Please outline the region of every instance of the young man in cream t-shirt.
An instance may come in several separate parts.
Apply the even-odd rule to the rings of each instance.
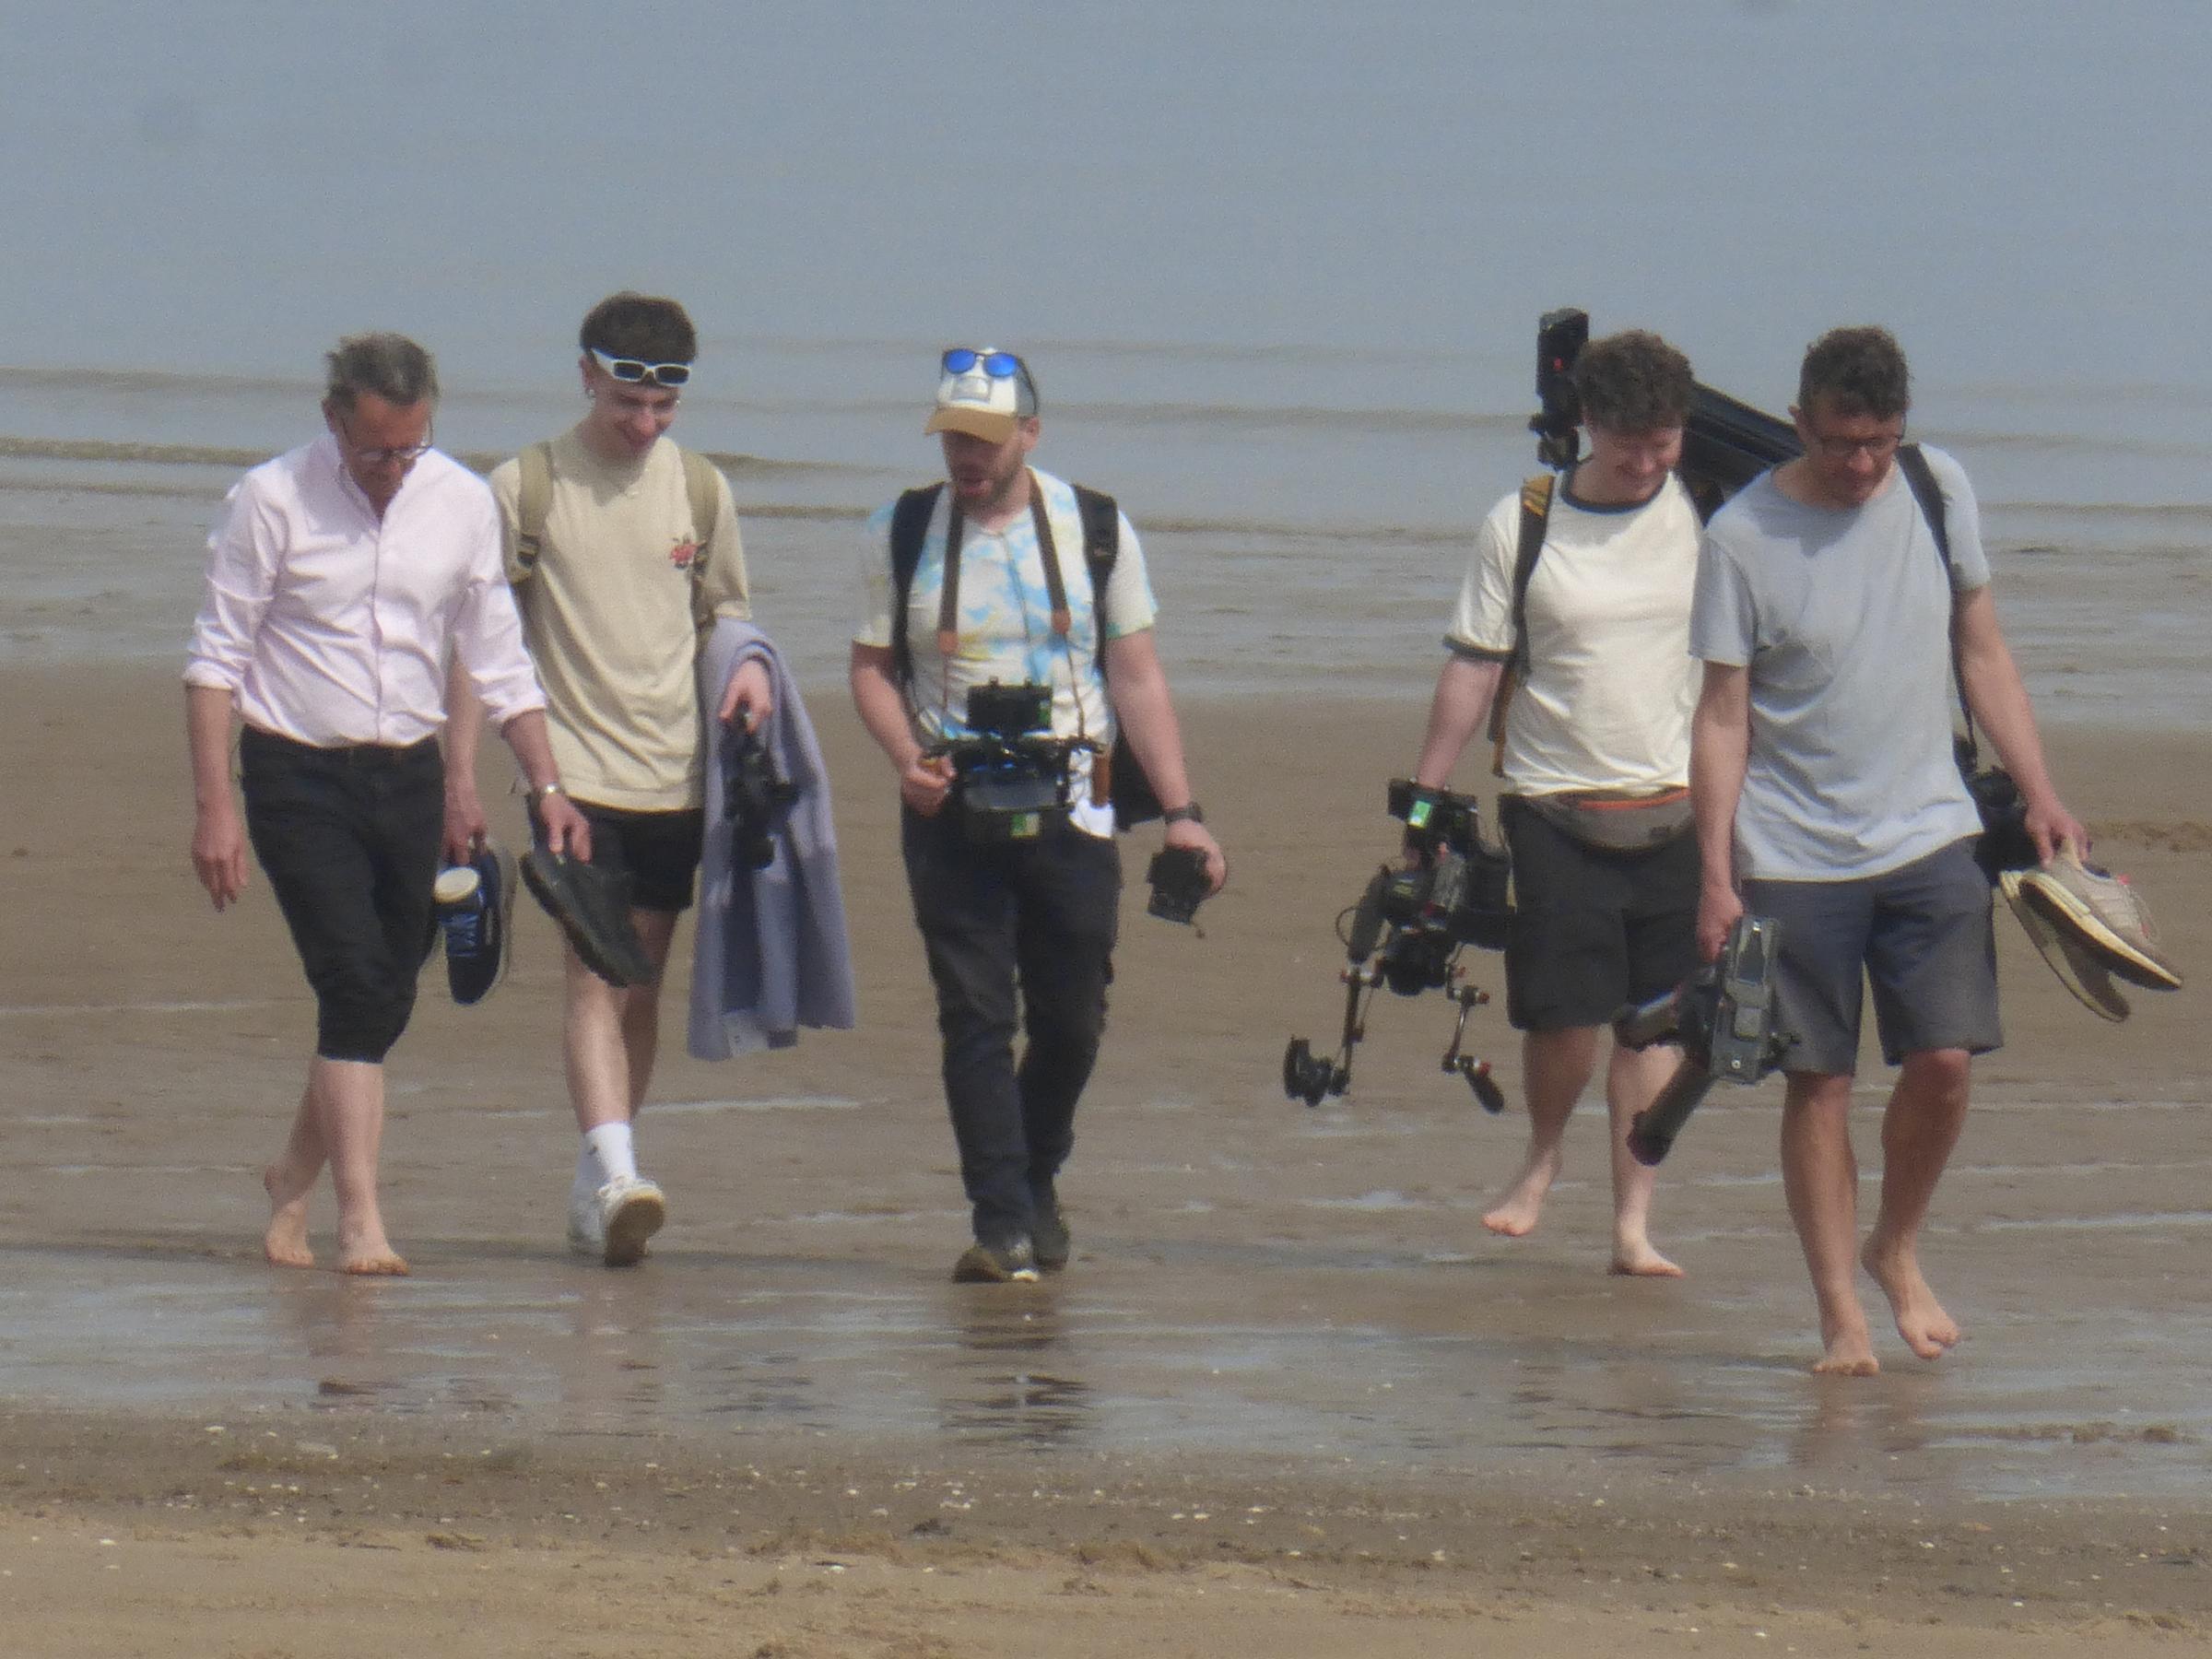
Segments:
[[[704,729],[695,671],[699,642],[719,617],[750,617],[743,550],[727,482],[711,469],[712,516],[700,523],[684,454],[666,436],[697,353],[696,332],[676,300],[621,292],[596,305],[582,324],[580,369],[590,410],[578,425],[541,448],[549,475],[541,524],[524,524],[524,461],[508,461],[490,475],[507,537],[508,567],[532,658],[547,695],[548,723],[565,791],[592,826],[592,862],[630,878],[633,924],[657,971],[666,963],[678,915],[691,903],[703,838]],[[569,1242],[615,1266],[636,1262],[666,1217],[664,1193],[638,1169],[633,1124],[652,1076],[658,1034],[660,982],[618,990],[566,951],[563,1059],[582,1141],[569,1209]],[[474,789],[475,721],[455,720],[450,747],[447,856],[460,859],[486,826]],[[771,706],[767,674],[757,663],[738,672],[715,716],[758,722]]]
[[[1699,677],[1687,642],[1701,525],[1687,490],[1675,475],[1694,382],[1688,361],[1656,335],[1632,330],[1590,343],[1573,371],[1591,453],[1555,487],[1517,631],[1525,632],[1525,674],[1506,710],[1500,821],[1513,856],[1516,910],[1506,954],[1509,1018],[1522,1032],[1531,1146],[1523,1171],[1483,1223],[1509,1238],[1530,1233],[1561,1163],[1565,1123],[1594,1073],[1602,1029],[1620,1006],[1667,991],[1693,971],[1700,864],[1687,809],[1689,723]],[[1415,779],[1440,788],[1490,709],[1516,648],[1515,581],[1522,508],[1519,492],[1503,499],[1483,524],[1453,618]],[[1614,1193],[1613,1272],[1673,1277],[1681,1271],[1650,1243],[1647,1225],[1655,1173],[1628,1154],[1626,1133],[1680,1061],[1671,1044],[1637,1052],[1614,1045],[1606,1071]],[[1648,844],[1627,850],[1589,844],[1575,832],[1578,800],[1636,807],[1659,828]]]

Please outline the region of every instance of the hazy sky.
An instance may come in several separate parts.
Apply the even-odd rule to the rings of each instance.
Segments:
[[[590,300],[625,283],[680,291],[715,335],[858,340],[971,337],[1218,344],[1335,342],[1522,361],[1535,313],[1563,300],[1694,339],[1707,378],[1771,394],[1809,336],[1834,321],[1889,321],[1923,368],[1952,380],[2172,386],[2194,395],[2199,425],[2212,373],[2201,316],[2212,179],[2212,31],[2198,3],[1750,4],[1728,0],[1391,4],[1180,0],[1111,3],[528,6],[513,0],[232,0],[229,3],[0,0],[0,194],[11,241],[0,363],[289,371],[343,329],[389,324],[439,338],[447,363],[486,376],[565,335]]]

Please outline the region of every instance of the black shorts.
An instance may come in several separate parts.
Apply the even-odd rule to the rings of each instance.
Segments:
[[[677,913],[690,907],[703,845],[704,809],[645,810],[618,808],[576,799],[573,804],[591,826],[593,865],[629,877],[633,909]]]
[[[1500,820],[1512,852],[1515,905],[1506,952],[1509,1020],[1517,1030],[1546,1031],[1606,1024],[1626,1005],[1653,998],[1680,983],[1696,967],[1695,930],[1700,887],[1700,863],[1695,836],[1687,832],[1662,846],[1629,852],[1588,847],[1509,794],[1500,801]]]

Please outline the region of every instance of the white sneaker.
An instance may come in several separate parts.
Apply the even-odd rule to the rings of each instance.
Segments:
[[[666,1199],[657,1184],[643,1177],[618,1177],[602,1185],[594,1197],[603,1242],[603,1261],[609,1266],[632,1265],[644,1257],[648,1240],[661,1229],[666,1218]]]
[[[568,1206],[567,1238],[570,1249],[577,1254],[597,1257],[605,1253],[606,1235],[595,1188],[572,1185]]]

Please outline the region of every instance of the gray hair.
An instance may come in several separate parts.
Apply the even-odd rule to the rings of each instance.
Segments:
[[[395,333],[378,332],[347,336],[326,356],[328,401],[342,412],[350,413],[358,397],[365,393],[399,406],[437,400],[438,387],[434,361],[429,353],[413,340]]]

